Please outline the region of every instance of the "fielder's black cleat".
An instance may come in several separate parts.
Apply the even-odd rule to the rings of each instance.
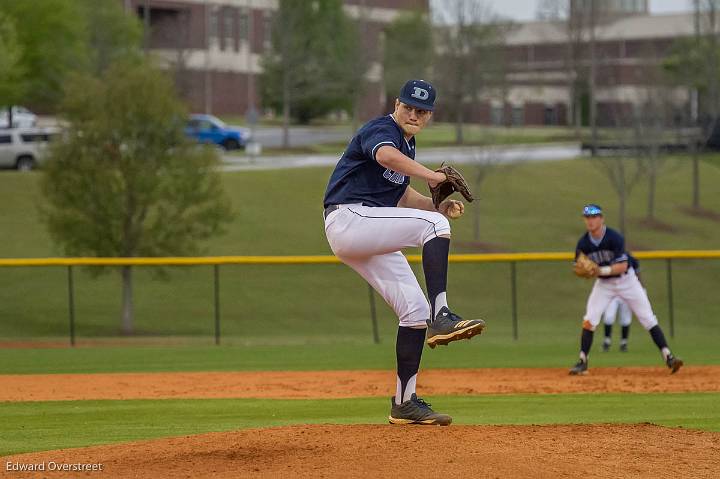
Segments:
[[[588,369],[588,365],[587,361],[585,361],[579,360],[578,363],[569,370],[569,374],[572,375],[582,375],[587,374]]]
[[[610,349],[611,344],[611,340],[607,338],[603,341],[602,347],[602,351],[604,352],[608,352]]]
[[[669,355],[666,361],[666,363],[669,369],[671,369],[671,374],[673,374],[677,372],[684,364],[683,360],[679,358],[674,357],[673,355]]]
[[[436,345],[446,345],[454,341],[465,339],[469,339],[475,335],[481,334],[486,325],[481,319],[465,320],[450,311],[447,307],[442,307],[433,320],[427,320],[428,330],[427,334],[428,336],[427,343],[430,348],[435,348]]]
[[[628,352],[628,347],[627,342],[621,342],[620,346],[619,348],[620,352]]]
[[[395,404],[395,397],[391,398],[392,405],[389,420],[390,424],[405,424],[436,425],[446,426],[451,424],[452,420],[451,416],[434,412],[431,408],[429,404],[414,394],[412,394],[410,399],[399,405]]]

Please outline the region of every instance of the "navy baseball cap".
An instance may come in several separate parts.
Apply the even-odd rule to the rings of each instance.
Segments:
[[[423,80],[409,80],[403,87],[398,98],[403,103],[421,109],[432,111],[433,109],[436,96],[436,92],[434,88],[430,83]]]
[[[583,207],[583,216],[587,217],[592,216],[596,216],[601,215],[603,214],[602,210],[600,206],[595,204],[588,204]]]

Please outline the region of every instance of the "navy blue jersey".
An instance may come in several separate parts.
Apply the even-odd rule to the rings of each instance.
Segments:
[[[404,194],[410,182],[409,177],[384,167],[375,158],[378,149],[385,145],[394,147],[411,159],[415,159],[415,139],[406,140],[402,130],[390,114],[370,120],[353,137],[331,175],[324,199],[324,207],[336,204],[361,203],[367,206],[395,207]]]
[[[639,272],[640,269],[639,262],[636,258],[629,253],[627,253],[629,265],[629,267],[631,267],[636,271],[634,272]]]
[[[575,258],[581,251],[600,266],[608,266],[614,264],[628,261],[628,255],[625,250],[624,239],[621,234],[610,228],[606,227],[604,235],[599,241],[595,241],[590,237],[590,233],[586,232],[579,240],[577,244]]]

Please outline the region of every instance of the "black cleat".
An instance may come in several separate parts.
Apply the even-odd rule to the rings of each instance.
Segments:
[[[433,320],[427,320],[428,330],[427,334],[428,336],[427,343],[430,348],[435,348],[436,345],[446,345],[454,341],[465,339],[469,339],[475,335],[481,334],[486,325],[481,319],[465,320],[450,311],[447,307],[442,307]]]
[[[669,355],[666,361],[666,363],[669,369],[671,369],[671,374],[673,374],[677,372],[684,364],[683,360],[679,358],[677,358],[671,355]]]
[[[627,342],[621,342],[620,346],[619,348],[620,352],[628,352],[628,349]]]
[[[390,424],[403,424],[438,425],[445,426],[450,425],[452,421],[451,416],[434,412],[431,408],[430,405],[413,393],[410,399],[399,405],[395,404],[395,397],[391,398],[392,405],[389,420]]]
[[[610,349],[611,344],[611,340],[609,338],[605,338],[602,345],[602,351],[604,352],[608,352]]]
[[[579,360],[578,363],[569,370],[569,374],[572,375],[583,375],[587,374],[588,370],[588,365],[587,361],[585,361]]]

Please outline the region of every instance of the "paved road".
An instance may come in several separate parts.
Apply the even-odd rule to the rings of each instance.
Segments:
[[[416,159],[422,163],[439,163],[443,161],[453,164],[489,163],[493,164],[538,161],[560,160],[576,158],[582,155],[580,144],[546,144],[542,145],[529,145],[485,147],[430,148],[421,150],[418,154]],[[340,154],[335,155],[303,155],[281,156],[261,156],[254,159],[244,156],[223,155],[222,171],[260,170],[325,166],[334,166],[339,159]]]
[[[303,146],[321,143],[345,142],[351,137],[351,129],[332,129],[328,131],[309,127],[290,127],[290,144],[293,146]],[[278,148],[282,146],[282,127],[256,127],[253,133],[254,141],[259,142],[265,148],[271,147]]]

